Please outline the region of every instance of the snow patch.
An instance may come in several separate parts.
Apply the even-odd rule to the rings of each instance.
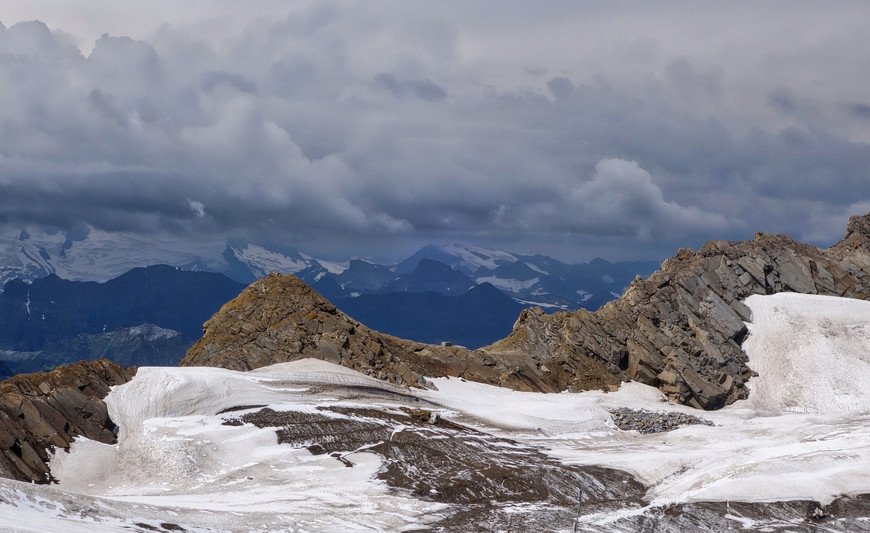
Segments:
[[[468,245],[453,243],[442,244],[436,247],[445,253],[460,258],[467,267],[473,271],[483,268],[490,269],[495,269],[502,263],[513,263],[518,261],[518,258],[506,252],[494,250]]]
[[[830,414],[851,412],[870,413],[870,302],[827,296],[782,293],[770,296],[752,295],[745,301],[752,311],[753,321],[747,325],[750,333],[743,347],[750,355],[749,366],[760,375],[749,380],[750,397],[748,402],[754,409],[772,412],[800,412]]]
[[[479,284],[486,283],[490,283],[498,289],[514,293],[518,293],[522,291],[530,288],[539,282],[540,278],[536,277],[526,280],[522,280],[500,278],[493,276],[476,278],[475,282]]]
[[[548,302],[542,302],[530,300],[514,298],[514,302],[515,301],[525,306],[532,306],[544,308],[557,309],[568,309],[570,306],[560,304],[556,304]]]
[[[296,273],[309,267],[309,262],[302,260],[292,258],[276,252],[271,251],[261,246],[252,244],[248,244],[244,249],[239,249],[233,248],[233,252],[237,259],[246,264],[254,274],[261,277],[267,275],[272,272],[277,272],[283,274],[292,273]]]
[[[533,263],[527,262],[522,263],[524,264],[532,270],[539,273],[543,275],[549,275],[549,272],[545,271]]]
[[[576,291],[576,294],[580,297],[580,301],[583,302],[587,301],[594,296],[590,293],[584,290],[581,289]]]

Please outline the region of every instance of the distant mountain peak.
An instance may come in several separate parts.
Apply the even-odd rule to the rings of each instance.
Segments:
[[[476,284],[461,271],[455,270],[448,265],[433,259],[421,258],[412,272],[400,275],[383,285],[377,292],[437,292],[448,295],[460,295]]]
[[[454,270],[449,266],[439,261],[431,259],[427,259],[423,258],[418,264],[414,271],[421,274],[434,273],[442,274],[452,272]]]
[[[500,250],[494,250],[472,245],[454,242],[435,246],[440,250],[445,253],[459,258],[465,266],[473,270],[481,268],[493,269],[503,264],[517,262],[518,258],[514,255]]]
[[[452,242],[448,243],[436,244],[431,243],[423,247],[410,257],[397,265],[396,272],[401,274],[411,272],[422,259],[430,259],[438,261],[470,276],[480,268],[496,268],[503,264],[517,262],[517,257],[506,252],[488,249],[472,245]]]

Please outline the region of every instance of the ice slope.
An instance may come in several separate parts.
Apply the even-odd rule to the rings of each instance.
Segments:
[[[76,441],[70,454],[58,454],[52,464],[63,490],[170,509],[190,524],[190,516],[208,512],[209,520],[195,519],[204,526],[228,530],[287,530],[332,531],[353,522],[363,529],[401,530],[410,520],[417,524],[425,513],[442,506],[389,495],[384,484],[373,481],[381,462],[376,454],[358,453],[346,456],[357,465],[351,470],[329,455],[313,456],[306,450],[277,445],[274,430],[222,425],[221,411],[230,407],[267,404],[276,409],[307,411],[330,399],[309,394],[315,385],[331,385],[383,387],[383,383],[347,369],[319,361],[301,361],[244,373],[212,368],[141,368],[135,379],[126,386],[115,388],[106,399],[112,419],[121,427],[118,446],[107,446],[89,441]]]
[[[402,391],[438,407],[440,416],[536,447],[569,464],[612,466],[632,473],[648,485],[649,507],[625,513],[653,513],[668,503],[702,501],[774,501],[810,499],[824,503],[838,496],[870,492],[870,375],[867,346],[870,341],[870,302],[791,294],[749,297],[753,318],[745,346],[751,367],[760,374],[751,381],[751,398],[716,412],[703,412],[668,403],[656,389],[628,382],[615,393],[545,394],[523,393],[451,378],[434,379],[438,390]],[[374,477],[382,460],[363,450],[350,455],[357,466],[349,469],[332,457],[276,444],[274,431],[249,426],[223,426],[221,410],[238,405],[268,405],[277,410],[311,410],[338,402],[328,386],[389,389],[384,383],[322,361],[298,361],[246,373],[210,368],[142,368],[132,382],[115,388],[106,399],[112,417],[121,427],[118,446],[107,446],[84,440],[75,442],[70,454],[57,453],[51,467],[60,482],[56,487],[38,487],[0,480],[0,529],[12,531],[129,531],[132,524],[181,524],[190,531],[400,531],[424,527],[443,506],[391,491]],[[713,421],[715,426],[687,426],[668,433],[646,435],[616,429],[607,411],[616,407],[693,413]],[[580,530],[622,531],[619,513],[583,515]],[[397,400],[365,398],[364,402],[387,407]]]
[[[758,411],[774,413],[795,412],[815,413],[833,416],[843,413],[870,413],[870,302],[823,296],[782,293],[772,296],[753,295],[746,301],[752,310],[753,322],[749,324],[750,336],[743,347],[750,355],[750,367],[760,375],[749,382],[751,394],[745,405]]]

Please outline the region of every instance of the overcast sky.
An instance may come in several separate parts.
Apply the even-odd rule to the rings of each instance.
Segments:
[[[290,245],[308,253],[333,258],[355,255],[384,261],[403,257],[427,242],[460,241],[525,253],[542,252],[566,261],[669,257],[681,246],[696,249],[708,239],[750,239],[756,231],[787,234],[825,247],[842,238],[848,216],[870,212],[870,2],[773,2],[425,1],[360,2],[99,0],[0,2],[0,224],[95,228],[198,240],[245,239],[273,246]]]

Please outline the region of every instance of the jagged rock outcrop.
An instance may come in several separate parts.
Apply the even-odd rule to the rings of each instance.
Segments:
[[[293,275],[281,275],[273,273],[249,286],[235,299],[227,303],[204,326],[204,336],[188,352],[180,366],[217,366],[237,370],[248,370],[273,364],[307,358],[323,359],[393,383],[409,386],[425,386],[425,377],[453,376],[530,391],[557,391],[564,387],[557,373],[542,373],[534,360],[522,353],[505,355],[495,359],[480,351],[473,351],[457,346],[435,346],[400,339],[374,331],[349,317]],[[598,374],[605,374],[603,383],[617,383],[601,365]]]
[[[523,352],[542,361],[548,367],[561,366],[571,372],[573,360],[591,357],[605,364],[613,375],[657,386],[673,400],[700,408],[715,409],[747,396],[746,382],[751,375],[741,344],[747,332],[744,322],[751,319],[749,309],[741,302],[750,294],[770,294],[785,291],[866,299],[870,296],[870,215],[850,218],[845,239],[830,248],[823,249],[797,242],[785,235],[757,234],[754,240],[737,242],[710,241],[696,253],[684,248],[647,279],[635,279],[619,300],[607,304],[594,313],[583,310],[546,315],[539,310],[531,309],[522,313],[511,335],[486,349],[489,355]],[[568,377],[566,384],[569,388],[581,388],[579,377]]]
[[[102,400],[113,386],[125,383],[135,375],[136,368],[125,369],[105,358],[96,361],[80,362],[45,373],[21,374],[0,382],[0,477],[43,483],[50,482],[52,478],[48,463],[51,453],[58,448],[67,449],[75,437],[80,436],[108,444],[116,443],[115,426],[109,418],[106,405]]]
[[[747,333],[745,322],[751,319],[749,310],[742,302],[747,296],[785,291],[870,299],[870,214],[850,219],[845,239],[827,250],[794,241],[786,235],[757,234],[753,241],[710,241],[697,252],[683,248],[647,279],[636,278],[617,301],[610,302],[595,312],[583,310],[546,314],[539,308],[524,309],[508,337],[480,350],[434,346],[406,341],[375,332],[344,315],[297,278],[274,274],[253,284],[205,324],[205,335],[188,353],[181,365],[203,365],[245,370],[306,357],[322,358],[398,384],[417,386],[424,382],[422,376],[454,376],[526,390],[543,391],[581,390],[612,387],[621,381],[634,380],[660,388],[670,399],[699,408],[716,409],[747,396],[746,382],[752,375],[741,345]]]

